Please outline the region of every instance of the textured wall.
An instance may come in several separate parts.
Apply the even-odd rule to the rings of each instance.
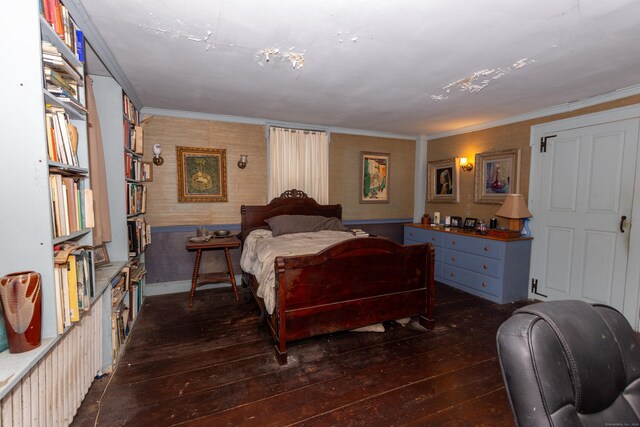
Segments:
[[[240,205],[245,204],[264,204],[266,200],[266,143],[264,126],[158,116],[153,116],[144,123],[145,160],[152,159],[152,146],[157,143],[162,145],[164,164],[160,166],[153,166],[153,181],[148,184],[147,221],[153,226],[228,224],[238,224],[240,220]],[[411,218],[413,214],[413,196],[415,141],[344,134],[332,134],[330,146],[330,203],[343,203],[343,218],[349,220]],[[227,150],[227,171],[228,203],[177,203],[176,146],[223,148]],[[360,151],[367,151],[391,153],[390,204],[358,204]],[[243,171],[235,166],[241,154],[249,154],[248,165]]]
[[[240,205],[245,204],[263,204],[266,200],[266,146],[263,126],[255,125],[157,116],[153,116],[144,122],[145,160],[150,160],[153,156],[152,146],[157,143],[161,144],[164,164],[160,166],[153,166],[153,181],[148,183],[147,222],[153,226],[208,224],[227,224],[240,222]],[[177,203],[177,179],[176,146],[203,147],[226,149],[227,167],[227,184],[228,202],[216,203]],[[249,156],[247,166],[243,171],[236,166],[241,153]]]
[[[341,203],[343,207],[343,218],[347,220],[362,219],[413,218],[415,159],[415,150],[416,144],[414,140],[407,140],[332,133],[330,148],[330,203]],[[361,151],[390,153],[390,176],[389,180],[390,204],[359,204]]]
[[[447,203],[425,203],[425,211],[432,215],[434,211],[439,211],[442,219],[446,215],[453,215],[465,217],[469,216],[483,219],[488,223],[489,219],[494,216],[500,205],[474,203],[475,154],[514,148],[520,148],[521,152],[520,185],[520,193],[528,197],[531,151],[529,145],[531,126],[538,124],[639,103],[640,96],[633,96],[627,98],[582,109],[567,113],[541,118],[459,135],[432,140],[428,141],[428,160],[432,161],[455,157],[467,157],[474,165],[474,170],[470,172],[460,171],[460,202],[455,204]]]

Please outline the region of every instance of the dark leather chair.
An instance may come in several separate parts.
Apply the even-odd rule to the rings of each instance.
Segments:
[[[640,353],[639,342],[631,327],[622,314],[610,307],[602,305],[592,305],[579,301],[567,300],[533,304],[516,310],[510,318],[502,324],[497,333],[497,342],[499,358],[507,391],[516,422],[520,426],[640,426]]]

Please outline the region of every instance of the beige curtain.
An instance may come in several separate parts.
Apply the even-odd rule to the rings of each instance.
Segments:
[[[321,204],[327,204],[329,200],[328,184],[329,178],[329,142],[326,132],[291,129],[276,127],[269,127],[269,148],[268,197],[269,201],[278,196],[287,190],[294,189],[301,190]]]
[[[100,245],[111,240],[111,235],[110,216],[105,166],[103,144],[98,114],[93,89],[93,80],[87,75],[85,80],[86,88],[86,97],[88,113],[87,118],[89,154],[89,162],[91,186],[93,192],[95,225],[93,231],[93,241],[94,245]],[[124,186],[123,188],[123,198],[124,196]]]

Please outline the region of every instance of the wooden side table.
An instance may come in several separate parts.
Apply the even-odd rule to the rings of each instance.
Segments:
[[[235,295],[237,301],[238,295],[232,262],[230,254],[230,249],[240,247],[240,240],[233,236],[222,238],[212,238],[205,242],[192,242],[187,239],[186,245],[186,249],[192,251],[196,251],[196,255],[193,272],[191,289],[189,299],[189,307],[191,307],[195,293],[197,287],[206,284],[227,282],[231,282]],[[216,250],[219,249],[224,249],[227,267],[227,272],[213,272],[200,274],[199,269],[203,250]]]

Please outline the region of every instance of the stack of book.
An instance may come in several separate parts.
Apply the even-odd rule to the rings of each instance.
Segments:
[[[69,122],[69,119],[65,111],[61,108],[48,105],[46,106],[45,121],[47,132],[47,147],[49,160],[73,166],[78,166],[79,164],[77,153],[78,135],[77,128]]]
[[[143,217],[138,217],[127,221],[129,244],[129,256],[134,257],[141,254],[151,242],[151,237],[150,226]]]
[[[366,237],[370,235],[362,229],[351,229],[352,234],[353,234],[356,236]]]
[[[40,12],[44,19],[48,22],[55,32],[73,52],[81,62],[84,62],[84,37],[82,32],[71,18],[67,9],[59,0],[40,0]]]
[[[80,320],[80,312],[89,310],[91,298],[95,297],[94,275],[92,258],[93,254],[84,246],[80,246],[74,242],[67,242],[54,246],[54,282],[55,286],[57,330],[59,334],[63,332],[65,328]]]
[[[56,174],[50,174],[50,181],[51,207],[52,219],[53,237],[62,237],[94,226],[93,207],[93,199],[92,190],[88,188],[84,188],[84,180],[77,181],[70,177],[66,177]]]

